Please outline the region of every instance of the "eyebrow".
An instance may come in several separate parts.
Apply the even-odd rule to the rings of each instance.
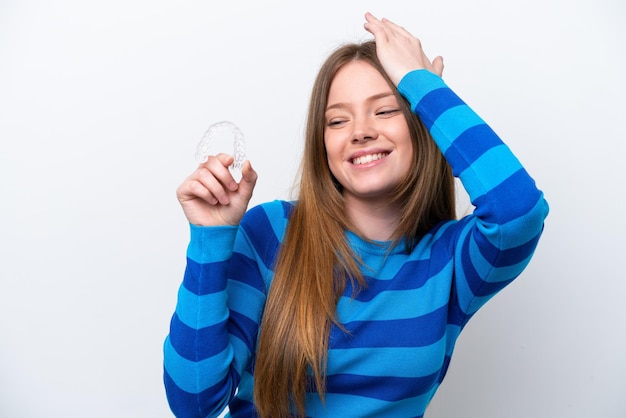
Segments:
[[[371,102],[390,96],[394,96],[394,93],[391,91],[387,92],[376,94],[372,96],[371,96],[366,99],[367,102]],[[326,107],[326,111],[333,109],[348,107],[345,103],[341,102],[338,103],[335,103]]]

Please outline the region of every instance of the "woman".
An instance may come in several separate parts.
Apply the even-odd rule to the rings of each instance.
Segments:
[[[537,244],[548,209],[543,196],[525,170],[492,130],[442,82],[443,61],[440,56],[431,61],[424,55],[419,40],[392,22],[366,14],[365,29],[374,36],[374,42],[344,46],[333,53],[321,68],[314,87],[309,110],[299,196],[296,202],[274,201],[246,211],[257,177],[249,162],[244,165],[242,179],[238,185],[227,171],[233,157],[221,154],[208,159],[176,191],[191,228],[187,268],[165,347],[165,384],[171,409],[180,417],[216,416],[228,406],[231,416],[283,416],[384,417],[421,416],[444,377],[459,333],[478,308],[519,274],[528,263]],[[459,176],[477,209],[464,219],[455,220],[453,174]]]

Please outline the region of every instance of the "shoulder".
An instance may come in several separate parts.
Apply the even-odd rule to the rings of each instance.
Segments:
[[[294,207],[294,202],[278,200],[264,203],[254,206],[247,211],[242,220],[240,226],[248,233],[255,231],[262,234],[272,231],[276,237],[282,237],[283,234]]]
[[[294,208],[295,202],[280,200],[274,200],[274,201],[262,203],[249,209],[244,216],[242,223],[255,223],[262,219],[274,220],[289,219]]]

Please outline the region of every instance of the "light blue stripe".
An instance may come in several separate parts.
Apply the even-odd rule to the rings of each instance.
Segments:
[[[186,325],[195,329],[199,329],[225,321],[228,317],[228,310],[226,307],[227,293],[225,290],[217,293],[199,296],[191,292],[183,286],[180,286],[178,294],[178,303],[176,307],[176,312],[180,320]]]
[[[265,295],[256,289],[242,282],[234,280],[228,280],[228,292],[231,296],[228,301],[230,310],[235,311],[247,317],[258,324],[260,313],[263,309],[265,301]]]
[[[392,402],[353,395],[328,393],[325,397],[325,404],[322,403],[318,395],[311,393],[307,394],[307,415],[317,417],[325,417],[334,418],[338,417],[347,418],[357,418],[370,417],[373,411],[377,411],[376,418],[386,418],[409,417],[417,416],[423,414],[424,410],[416,410],[416,406],[426,406],[433,395],[433,391],[423,395],[398,402]]]
[[[469,286],[467,280],[464,270],[462,268],[462,250],[457,246],[455,257],[455,276],[457,287],[458,302],[461,309],[466,313],[469,305],[474,297],[474,295]],[[473,223],[467,223],[459,235],[458,242],[463,242],[472,228]]]
[[[501,232],[504,239],[497,245],[504,250],[517,247],[525,244],[532,239],[541,231],[548,209],[545,200],[539,199],[536,205],[526,214],[507,223],[500,226]]]
[[[242,227],[241,233],[238,237],[237,248],[237,252],[243,256],[255,261],[256,266],[257,266],[265,284],[266,288],[269,288],[269,285],[273,276],[273,272],[267,268],[258,255],[253,245],[245,232],[245,231]]]
[[[267,215],[272,229],[277,240],[282,241],[283,235],[285,231],[286,220],[285,217],[285,211],[282,202],[278,200],[274,200],[272,203],[262,206]]]
[[[228,260],[231,256],[235,238],[238,228],[237,226],[199,226],[190,224],[190,241],[187,251],[187,256],[191,259],[198,263],[203,264],[211,262],[216,262]]]
[[[413,109],[429,93],[437,89],[447,87],[444,81],[438,76],[424,69],[409,72],[401,79],[398,85],[398,90],[410,103]]]
[[[492,298],[496,295],[495,294],[491,294],[486,296],[477,297],[471,301],[471,302],[467,309],[467,313],[470,314],[474,314]]]
[[[455,344],[462,330],[461,326],[450,324],[447,325],[446,337],[447,341],[446,348],[446,355],[451,357],[454,350]]]
[[[232,357],[232,349],[229,347],[213,357],[198,362],[194,362],[186,359],[179,355],[171,344],[169,337],[165,340],[164,349],[164,366],[170,376],[177,386],[183,390],[193,394],[197,394],[222,381],[228,373],[229,367]],[[208,373],[209,369],[213,373]]]
[[[241,399],[245,400],[251,403],[254,403],[253,398],[253,388],[254,380],[252,375],[246,372],[244,372],[241,379],[238,389],[237,396]]]
[[[462,133],[471,128],[485,123],[473,110],[466,105],[459,105],[451,108],[443,112],[437,119],[431,129],[431,133],[435,141],[444,154],[450,146]]]
[[[527,264],[530,257],[519,263],[510,266],[495,268],[483,257],[478,246],[473,239],[470,243],[470,259],[480,277],[487,279],[490,282],[504,281],[509,280],[519,275]]]
[[[382,292],[370,301],[360,301],[344,296],[339,300],[337,311],[342,322],[349,322],[363,320],[393,320],[419,317],[430,313],[442,307],[448,302],[450,289],[449,280],[452,263],[450,262],[443,270],[429,279],[425,285],[417,289],[403,290],[391,290]],[[380,309],[382,305],[386,309]]]
[[[477,159],[465,170],[460,175],[464,186],[474,199],[487,193],[500,184],[517,171],[522,168],[518,160],[510,152],[506,145],[500,145],[490,149]]]
[[[446,353],[446,337],[444,336],[440,341],[424,347],[411,347],[363,348],[329,349],[328,368],[328,374],[357,374],[371,376],[389,376],[410,378],[427,376],[438,371],[441,366],[441,360]],[[425,363],[425,359],[434,359]]]
[[[237,337],[231,334],[229,337],[229,342],[232,348],[234,355],[233,362],[233,366],[240,376],[244,371],[247,366],[248,366],[248,362],[251,356],[251,352],[249,351],[246,344],[241,340]]]

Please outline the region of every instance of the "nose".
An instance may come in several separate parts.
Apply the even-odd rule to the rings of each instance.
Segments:
[[[354,120],[354,126],[352,138],[352,143],[366,142],[377,138],[378,134],[375,128],[371,122],[366,118],[359,118]]]

